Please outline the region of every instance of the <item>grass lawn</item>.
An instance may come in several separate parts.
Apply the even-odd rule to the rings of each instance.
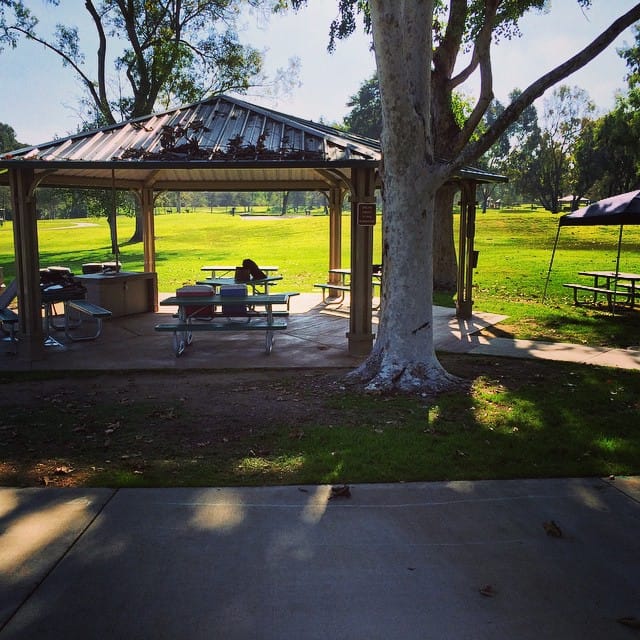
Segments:
[[[469,389],[437,398],[369,397],[343,387],[342,372],[235,372],[131,373],[109,372],[102,374],[44,373],[0,374],[0,485],[202,486],[278,483],[361,482],[526,477],[627,475],[640,473],[640,373],[568,364],[442,354],[446,368],[469,381]],[[545,304],[541,300],[558,218],[542,211],[491,211],[478,215],[476,244],[480,258],[475,274],[475,309],[509,315],[495,331],[516,337],[624,347],[640,345],[639,312],[618,315],[574,305],[561,283],[575,280],[578,269],[614,269],[618,230],[613,228],[563,228]],[[265,219],[201,212],[156,216],[157,269],[163,293],[201,277],[200,266],[209,263],[239,263],[244,257],[279,265],[288,290],[311,291],[314,282],[325,280],[328,258],[328,218],[323,215]],[[38,224],[42,265],[63,264],[80,273],[82,263],[112,259],[105,220],[43,221]],[[620,270],[637,272],[640,268],[640,229],[630,227],[625,229]],[[0,228],[0,263],[9,279],[14,276],[11,223]],[[127,270],[142,270],[142,245],[122,245],[121,260]],[[119,220],[119,238],[129,238],[134,228],[132,219]],[[344,262],[348,263],[350,216],[344,216]],[[380,224],[375,226],[375,257],[380,256]],[[451,297],[437,296],[436,303],[452,305]]]
[[[444,366],[468,380],[470,388],[436,398],[364,396],[344,387],[343,371],[234,371],[14,374],[0,377],[2,425],[0,429],[0,486],[195,486],[387,482],[502,478],[630,475],[640,473],[640,435],[637,428],[640,409],[640,373],[546,361],[532,361],[442,354]]]
[[[557,217],[542,210],[516,209],[479,213],[476,236],[479,262],[474,274],[474,309],[510,316],[500,329],[508,335],[523,338],[625,347],[638,345],[638,314],[622,314],[613,319],[606,311],[574,307],[570,292],[562,287],[562,283],[575,280],[580,269],[615,269],[618,229],[614,227],[568,227],[562,229],[549,285],[546,302],[541,301],[557,227]],[[186,283],[193,283],[204,275],[199,268],[205,264],[222,263],[236,264],[248,256],[259,262],[279,265],[287,290],[312,291],[314,282],[326,282],[328,259],[328,216],[320,215],[293,217],[232,216],[222,212],[207,211],[156,215],[157,268],[160,292],[169,292]],[[65,265],[80,273],[82,263],[111,260],[108,226],[105,219],[49,220],[39,222],[41,265]],[[133,219],[120,216],[117,229],[122,244],[120,258],[126,270],[143,269],[143,245],[125,243],[133,231]],[[623,236],[621,271],[640,271],[640,227],[626,227]],[[12,226],[7,222],[0,230],[0,265],[5,269],[5,278],[14,276],[14,264]],[[343,217],[343,264],[349,263],[350,215]],[[381,223],[374,226],[374,260],[381,256]],[[436,294],[436,304],[453,306],[452,296]]]

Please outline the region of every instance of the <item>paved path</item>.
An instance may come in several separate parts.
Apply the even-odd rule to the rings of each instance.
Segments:
[[[118,490],[0,489],[0,640],[148,639],[373,640],[541,640],[629,640],[638,634],[617,620],[627,617],[640,618],[640,483],[634,478],[610,480],[576,479],[355,485],[351,497],[330,499],[330,486]],[[543,525],[553,520],[561,529],[562,538],[548,536]]]

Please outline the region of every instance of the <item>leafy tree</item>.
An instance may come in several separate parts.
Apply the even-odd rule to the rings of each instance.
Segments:
[[[357,94],[353,95],[347,103],[351,110],[344,120],[344,125],[348,131],[377,140],[380,139],[382,128],[382,114],[380,100],[380,95],[377,74],[374,74],[371,78],[365,81],[361,86]]]
[[[617,101],[615,108],[595,123],[594,137],[592,154],[597,154],[598,164],[600,174],[596,181],[594,189],[594,196],[605,197],[639,188],[640,184],[640,150],[637,143],[640,135],[640,119],[638,107],[634,106],[631,97],[620,97]],[[585,162],[581,157],[581,163]]]
[[[589,121],[584,122],[579,139],[574,144],[572,166],[568,176],[569,187],[567,193],[573,196],[570,209],[574,210],[578,208],[580,200],[589,194],[592,189],[602,176],[605,169],[604,156],[598,144],[598,135],[599,125],[598,121]]]
[[[0,122],[0,153],[3,153],[27,146],[17,141],[14,129],[10,126]]]
[[[389,390],[439,392],[459,382],[445,371],[435,355],[433,336],[433,278],[434,226],[447,224],[436,212],[436,193],[458,169],[479,159],[539,96],[601,53],[617,35],[640,18],[640,3],[618,19],[584,49],[531,84],[502,113],[484,133],[474,138],[492,99],[491,45],[498,39],[516,34],[518,19],[529,9],[544,6],[543,0],[487,0],[478,3],[461,0],[339,0],[341,18],[330,25],[330,42],[353,32],[359,13],[372,34],[380,88],[383,119],[382,144],[385,161],[381,176],[384,185],[383,256],[385,272],[382,307],[376,342],[370,356],[350,376],[374,393]],[[456,121],[452,106],[451,93],[475,72],[480,74],[480,91],[471,113],[461,125]],[[471,50],[470,61],[460,70],[456,65],[460,51]],[[306,5],[306,0],[290,0],[294,6]],[[584,7],[589,0],[579,0]]]
[[[640,137],[640,27],[635,27],[635,45],[619,50],[619,55],[625,60],[628,70],[627,76],[628,90],[626,94],[618,96],[613,110],[601,118],[594,126],[591,140],[585,139],[581,147],[582,153],[576,160],[581,173],[593,173],[593,185],[594,197],[600,198],[640,188],[640,149],[637,142]]]
[[[106,125],[149,114],[157,107],[197,101],[208,94],[233,90],[242,93],[251,86],[267,82],[262,73],[262,57],[259,51],[238,41],[236,23],[240,8],[244,6],[270,8],[273,0],[182,0],[178,2],[150,2],[146,0],[85,0],[84,7],[90,15],[98,44],[96,55],[96,75],[92,76],[86,66],[78,27],[58,24],[53,37],[49,38],[39,33],[39,17],[21,0],[0,0],[0,45],[16,47],[21,39],[37,42],[60,59],[64,67],[70,68],[84,87],[85,95],[82,101],[86,121],[90,127]],[[131,241],[141,241],[142,229],[139,223]],[[44,0],[56,6],[59,0]],[[117,78],[110,77],[110,70],[115,70]]]
[[[84,7],[91,17],[98,43],[95,77],[89,76],[77,26],[58,24],[52,39],[40,34],[38,16],[21,0],[2,0],[11,11],[0,13],[0,44],[16,47],[21,38],[38,42],[61,60],[63,66],[71,68],[82,84],[87,94],[86,103],[92,110],[89,121],[99,120],[104,124],[113,124],[120,120],[150,114],[155,107],[197,100],[210,93],[232,90],[243,92],[255,81],[262,68],[261,54],[254,48],[240,44],[234,29],[237,13],[242,0],[183,0],[179,2],[148,2],[144,0],[85,0]],[[109,76],[110,68],[118,71],[118,81],[114,87]],[[255,6],[262,4],[262,0],[244,0]],[[117,51],[113,58],[109,57],[109,49]],[[57,6],[57,0],[47,0]]]
[[[543,125],[539,135],[530,136],[521,147],[514,152],[512,159],[513,174],[517,183],[525,193],[531,194],[547,209],[553,212],[560,211],[560,199],[565,194],[573,192],[578,188],[578,175],[575,170],[575,154],[583,133],[590,125],[589,117],[596,109],[584,89],[562,85],[554,89],[551,97],[544,102]]]

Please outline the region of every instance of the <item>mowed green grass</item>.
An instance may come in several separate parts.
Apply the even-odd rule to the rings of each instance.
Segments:
[[[508,315],[502,329],[515,337],[626,347],[638,345],[638,313],[622,314],[614,318],[606,311],[573,306],[571,291],[562,287],[563,283],[576,281],[580,269],[615,269],[619,228],[615,227],[565,227],[561,231],[545,302],[542,298],[559,219],[547,211],[522,209],[478,212],[475,247],[479,252],[479,262],[474,274],[474,309]],[[201,267],[207,264],[239,264],[247,256],[262,264],[277,264],[284,278],[282,290],[313,291],[313,283],[327,280],[329,241],[329,217],[324,215],[292,217],[233,216],[219,211],[212,213],[208,209],[195,212],[155,215],[156,261],[160,292],[168,293],[185,284],[193,283],[204,276]],[[108,224],[105,219],[39,221],[41,265],[64,265],[79,273],[84,262],[111,260]],[[143,244],[127,244],[133,232],[133,219],[121,216],[118,220],[120,259],[125,270],[143,270]],[[638,272],[640,268],[640,227],[624,228],[620,267],[622,271]],[[4,266],[5,278],[12,278],[14,271],[13,238],[10,222],[0,228],[0,266]],[[342,264],[349,265],[351,216],[343,215]],[[374,260],[381,260],[381,218],[374,228]],[[455,302],[451,295],[436,294],[436,304],[451,305]]]
[[[470,389],[429,398],[362,395],[336,382],[331,393],[324,373],[266,375],[246,393],[269,393],[283,404],[282,421],[265,425],[255,413],[242,417],[232,437],[216,436],[208,427],[207,416],[194,415],[188,399],[194,380],[192,372],[158,371],[157,376],[172,376],[176,393],[150,401],[143,394],[123,403],[97,392],[77,392],[74,372],[26,372],[0,376],[5,392],[4,427],[0,429],[0,484],[20,486],[56,483],[92,486],[192,486],[403,481],[528,477],[628,475],[640,473],[640,436],[638,430],[640,373],[558,362],[446,354],[439,354],[446,369],[470,381]],[[614,269],[618,235],[617,228],[562,229],[546,303],[541,301],[558,219],[547,212],[490,212],[478,215],[476,247],[481,253],[475,275],[475,309],[507,314],[498,330],[515,336],[627,347],[640,344],[639,311],[612,316],[608,311],[574,306],[561,283],[575,280],[579,269]],[[201,277],[200,267],[211,262],[235,264],[245,257],[279,265],[284,278],[283,290],[311,291],[315,281],[325,281],[328,258],[328,218],[324,216],[260,219],[199,212],[156,216],[157,268],[161,291],[167,292]],[[108,226],[104,220],[44,221],[38,224],[42,265],[62,264],[80,273],[82,263],[110,259]],[[38,378],[55,380],[64,390],[64,401],[40,395],[27,405],[11,402],[13,388]],[[620,270],[639,272],[640,230],[629,228],[625,230]],[[14,277],[11,224],[0,227],[0,262],[8,278]],[[126,270],[143,269],[142,246],[122,244],[121,258]],[[283,408],[293,402],[317,407],[302,425]],[[348,265],[350,216],[343,216],[343,256]],[[120,240],[130,238],[134,221],[119,219]],[[380,223],[375,227],[376,257],[380,255]],[[216,398],[213,384],[211,402],[229,402],[226,394]],[[451,296],[436,296],[438,303],[452,304]],[[247,384],[245,380],[231,385],[236,394]],[[184,432],[199,419],[202,429]],[[220,371],[221,379],[227,380],[234,372]],[[133,373],[126,380],[137,389]]]

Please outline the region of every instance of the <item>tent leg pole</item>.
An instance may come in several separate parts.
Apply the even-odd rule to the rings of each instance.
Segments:
[[[550,277],[550,275],[553,263],[558,242],[560,229],[560,225],[558,225],[556,236],[553,249],[551,258],[545,283],[545,285],[542,300],[543,304],[546,298],[547,289]]]

